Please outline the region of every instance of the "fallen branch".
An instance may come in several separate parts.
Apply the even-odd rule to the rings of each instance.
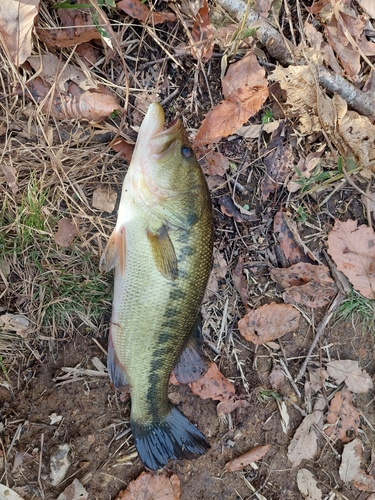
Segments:
[[[294,44],[288,40],[286,40],[270,22],[251,9],[247,9],[247,3],[243,0],[218,0],[218,3],[234,17],[240,22],[247,11],[247,17],[245,25],[247,28],[256,27],[257,29],[254,35],[265,47],[270,56],[283,65],[289,65],[294,63],[293,56],[296,48]],[[375,115],[375,100],[368,95],[357,88],[347,80],[341,76],[333,73],[323,66],[319,65],[317,68],[317,79],[320,85],[329,92],[338,94],[345,100],[352,109],[365,116]],[[304,60],[299,59],[299,65],[306,64]]]

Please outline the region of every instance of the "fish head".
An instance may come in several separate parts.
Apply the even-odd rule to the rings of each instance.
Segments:
[[[174,120],[168,128],[164,130],[164,111],[159,103],[151,103],[140,129],[136,145],[129,170],[132,177],[132,187],[137,196],[146,207],[166,222],[179,227],[189,228],[200,217],[203,203],[210,203],[206,182],[202,171],[197,161],[185,131],[180,120]]]

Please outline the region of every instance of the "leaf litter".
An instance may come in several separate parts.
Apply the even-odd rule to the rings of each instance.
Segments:
[[[280,300],[280,293],[268,279],[268,269],[277,269],[286,262],[279,260],[271,229],[273,216],[278,211],[289,214],[299,205],[297,214],[305,215],[307,223],[287,224],[288,237],[285,242],[280,241],[280,231],[277,235],[280,246],[290,264],[301,264],[304,257],[311,258],[311,262],[306,262],[318,269],[313,272],[311,280],[319,286],[333,286],[326,268],[321,267],[322,251],[325,248],[324,230],[332,223],[332,219],[325,218],[328,212],[336,216],[352,209],[353,201],[345,205],[344,211],[334,193],[338,185],[333,184],[333,192],[329,191],[329,198],[332,198],[332,205],[327,203],[327,210],[323,209],[322,196],[304,198],[309,201],[303,205],[299,205],[299,198],[291,196],[288,199],[285,191],[286,184],[301,186],[301,176],[295,173],[295,163],[302,176],[314,186],[316,168],[327,168],[328,150],[330,148],[329,139],[342,155],[351,152],[362,162],[373,157],[371,140],[366,139],[365,130],[371,131],[370,121],[357,111],[348,110],[332,92],[329,97],[321,95],[315,81],[315,104],[306,106],[311,123],[314,123],[314,113],[319,119],[319,127],[310,129],[314,135],[307,141],[299,135],[301,129],[295,129],[301,126],[301,121],[295,125],[288,121],[288,116],[293,118],[293,104],[287,95],[288,103],[285,108],[284,97],[280,101],[289,116],[279,115],[272,118],[271,124],[259,124],[259,117],[264,113],[263,100],[269,91],[268,84],[263,80],[260,90],[247,80],[249,75],[244,65],[239,64],[251,54],[254,62],[257,61],[250,46],[258,34],[250,35],[240,32],[243,27],[237,25],[214,27],[219,25],[216,17],[212,17],[214,9],[206,1],[188,9],[192,15],[187,16],[178,6],[173,8],[175,14],[179,14],[173,18],[164,14],[172,14],[164,4],[162,7],[143,4],[147,10],[146,15],[150,24],[145,28],[132,19],[126,17],[119,7],[116,11],[108,9],[103,14],[103,28],[108,29],[105,19],[116,19],[113,27],[122,44],[130,70],[128,74],[132,80],[131,105],[126,110],[126,116],[121,113],[116,117],[112,110],[121,109],[123,98],[127,91],[124,76],[128,69],[121,67],[122,73],[117,71],[116,51],[104,54],[104,41],[98,30],[93,27],[93,9],[59,9],[56,18],[58,24],[53,28],[52,18],[40,30],[39,18],[28,19],[28,25],[34,33],[34,40],[45,42],[50,51],[60,58],[62,67],[69,71],[60,78],[58,67],[51,63],[53,69],[57,67],[55,80],[52,71],[43,74],[43,79],[37,80],[35,72],[43,72],[43,66],[35,66],[33,71],[30,66],[24,68],[26,78],[32,78],[28,81],[29,89],[34,92],[33,98],[39,102],[37,106],[33,103],[19,114],[16,111],[18,106],[12,100],[14,87],[8,86],[9,111],[2,109],[7,114],[5,153],[2,170],[8,172],[9,193],[6,191],[4,195],[12,211],[14,203],[12,196],[19,201],[21,194],[27,190],[28,183],[25,183],[30,171],[34,171],[41,178],[41,189],[46,184],[51,191],[48,201],[43,207],[41,221],[49,213],[58,216],[48,221],[46,227],[41,231],[40,238],[53,239],[51,248],[45,254],[38,264],[42,266],[42,277],[45,278],[50,273],[54,278],[54,287],[58,283],[60,274],[75,252],[81,252],[82,248],[90,248],[90,259],[95,260],[101,252],[102,235],[107,234],[114,224],[110,214],[115,199],[106,206],[106,199],[94,203],[94,192],[103,186],[113,195],[117,191],[123,177],[124,166],[117,167],[114,157],[105,148],[89,142],[95,128],[111,131],[113,138],[114,122],[124,133],[125,149],[129,143],[128,161],[131,153],[131,143],[135,137],[133,132],[144,116],[140,104],[144,101],[170,99],[163,105],[167,108],[171,102],[170,117],[173,119],[178,112],[182,114],[190,136],[193,137],[202,120],[197,120],[187,110],[186,95],[189,97],[193,85],[180,80],[175,82],[176,72],[169,65],[178,52],[174,52],[177,38],[168,37],[172,24],[174,30],[183,19],[183,34],[192,34],[184,44],[188,49],[183,57],[194,76],[196,95],[198,95],[203,110],[209,110],[204,88],[205,71],[208,71],[207,60],[210,59],[209,79],[214,78],[215,71],[220,72],[217,64],[217,53],[211,55],[213,38],[225,55],[223,58],[223,70],[227,61],[229,61],[229,70],[221,82],[218,77],[216,80],[218,92],[214,84],[211,87],[214,104],[219,103],[221,96],[218,95],[221,87],[223,91],[224,102],[233,100],[237,106],[242,99],[246,109],[251,99],[254,98],[251,123],[245,125],[247,132],[242,133],[242,138],[251,136],[258,140],[252,143],[242,141],[239,130],[231,132],[227,123],[224,135],[229,133],[229,141],[221,141],[214,151],[202,153],[210,157],[206,165],[210,186],[214,186],[214,207],[218,229],[216,242],[215,269],[210,286],[210,296],[206,296],[204,336],[207,341],[205,348],[219,365],[215,377],[203,384],[198,391],[204,395],[209,393],[224,399],[215,407],[210,419],[205,420],[206,432],[216,447],[218,434],[220,438],[224,456],[221,464],[222,467],[234,455],[227,452],[230,447],[235,447],[235,456],[241,458],[241,451],[257,446],[254,437],[260,429],[271,429],[271,439],[277,442],[268,452],[267,462],[260,463],[259,476],[249,482],[248,489],[253,488],[253,485],[265,489],[265,495],[273,496],[271,485],[263,482],[270,469],[273,472],[280,468],[275,450],[285,450],[300,420],[300,414],[307,420],[303,429],[293,437],[298,437],[300,444],[294,443],[294,452],[297,457],[302,454],[303,443],[313,443],[313,433],[317,436],[317,450],[320,445],[322,411],[316,405],[310,415],[311,392],[331,392],[332,382],[327,382],[324,368],[336,357],[343,357],[339,347],[333,347],[336,341],[330,338],[330,344],[319,351],[321,366],[317,369],[317,357],[308,358],[309,388],[306,382],[305,388],[299,385],[299,392],[291,387],[301,357],[303,357],[311,339],[311,333],[314,329],[314,316],[309,309],[312,295],[319,297],[320,288],[309,290],[309,300],[304,297],[297,301],[303,312],[300,320],[301,326],[293,334],[265,344],[257,344],[257,348],[238,335],[237,324],[247,306],[251,310],[275,299]],[[352,45],[351,36],[365,55],[371,47],[369,45],[371,38],[365,39],[361,13],[357,25],[352,11],[345,12],[342,7],[335,8],[335,4],[327,2],[325,4],[332,19],[323,21],[319,33],[306,23],[302,26],[312,43],[315,36],[315,49],[318,55],[306,47],[306,53],[310,58],[310,64],[315,65],[315,58],[319,59],[319,64],[329,64],[336,73],[343,70],[352,71],[351,77],[361,87],[363,81],[368,88],[371,85],[371,77],[360,73],[368,62],[361,56],[361,71],[356,76],[351,69],[357,64],[358,56],[348,51],[350,62],[340,56],[340,43],[343,46]],[[0,270],[6,287],[0,290],[1,294],[12,293],[6,304],[13,304],[10,313],[26,312],[25,317],[31,317],[31,324],[40,324],[36,312],[37,309],[41,317],[44,313],[32,293],[19,292],[26,288],[40,286],[32,277],[23,275],[21,255],[28,256],[24,248],[18,257],[0,256]],[[54,398],[42,399],[46,405],[45,422],[49,422],[50,415],[65,415],[60,424],[63,430],[65,425],[74,427],[74,434],[70,438],[78,451],[80,450],[74,436],[81,435],[70,414],[76,409],[69,409],[67,400],[75,401],[78,396],[90,413],[95,414],[95,408],[90,411],[90,400],[86,393],[95,398],[95,389],[99,387],[97,380],[103,381],[109,377],[104,369],[95,370],[95,375],[79,386],[75,384],[75,392],[62,399],[58,406],[52,407]],[[268,151],[270,140],[268,135],[280,124],[279,118],[286,120],[285,137],[280,137],[279,157],[287,161],[279,161],[277,156],[271,157],[267,172],[268,178],[277,179],[267,199],[267,203],[261,201],[261,187],[265,178],[258,156]],[[200,488],[205,471],[213,476],[213,461],[210,466],[206,456],[200,459],[198,469],[193,461],[187,464],[177,464],[187,483],[182,485],[189,488],[188,494],[198,498],[205,494],[193,488]],[[271,402],[261,408],[257,402],[249,403],[252,393],[244,395],[243,385],[251,381],[250,385],[258,394],[264,382],[267,388],[288,394],[287,387],[294,391],[292,398],[276,402],[272,398]],[[66,342],[66,331],[61,329],[59,334],[61,338],[53,338],[44,326],[38,343],[34,341],[27,347],[38,362],[41,363],[40,353],[44,354],[40,344],[48,342],[49,347],[56,354],[56,346],[64,346],[64,349],[70,349]],[[53,237],[59,219],[79,221],[79,232],[72,238],[68,230],[65,238],[68,246],[54,245]],[[110,401],[107,413],[112,415],[112,420],[102,413],[98,416],[98,421],[107,423],[111,430],[111,435],[104,445],[107,451],[117,425],[124,425],[126,433],[126,419],[128,414],[125,412],[125,423],[118,424],[118,413],[112,399],[107,399],[97,406],[102,408]],[[291,473],[286,488],[291,497],[296,493],[294,481],[304,494],[313,497],[313,477],[304,471],[305,490],[302,489],[297,471]],[[78,83],[85,82],[87,76],[103,86],[99,94],[94,92],[94,88],[86,90],[92,96],[91,106],[94,114],[85,113],[80,96],[86,91]],[[361,370],[355,367],[349,370],[354,377],[346,376],[346,383],[363,395],[367,394],[364,389],[370,387],[368,379]],[[71,381],[83,380],[89,372],[83,367],[72,363],[76,368],[69,368],[69,373],[63,371],[65,379],[60,381],[65,384],[57,387],[68,392]],[[64,136],[70,147],[68,157],[62,144],[62,135],[68,128],[65,120],[91,120],[78,127],[78,135],[74,132]],[[344,490],[346,486],[340,483],[337,470],[324,470],[324,457],[319,469],[315,467],[319,485],[328,494],[325,488],[325,476],[319,474],[328,472]],[[94,475],[89,482],[83,481],[87,489],[100,488],[97,478],[108,472],[113,478],[113,469],[92,469]],[[276,371],[272,372],[274,376],[269,378],[269,369],[264,370],[263,361],[284,362],[282,376],[276,377]],[[276,409],[289,417],[289,430],[287,433],[274,433],[279,423],[271,419],[280,418]],[[111,88],[110,107],[103,112],[95,109],[97,104],[101,105],[101,91]],[[39,154],[33,157],[32,164],[15,161],[30,156],[36,148],[34,142],[25,155],[24,145],[31,137],[36,142]],[[337,35],[329,33],[327,27],[333,20],[340,36],[332,45],[336,52],[329,50],[330,44],[324,41]],[[37,371],[30,380],[28,372],[23,374],[30,388],[37,379],[40,385],[38,398],[44,388],[49,393],[49,388],[42,383]],[[13,238],[13,231],[18,227],[21,232],[28,226],[23,222],[17,226],[13,221],[5,220],[6,234]],[[129,432],[123,444],[126,450],[123,462],[133,463],[134,455],[129,441]],[[5,430],[5,446],[9,448],[12,461],[14,428]],[[301,267],[294,279],[302,286],[310,272],[309,267]],[[48,116],[61,120],[58,132],[55,127],[44,122],[43,109]],[[329,409],[336,412],[334,417],[345,422],[346,415],[342,404]],[[142,41],[147,40],[147,55],[141,50],[140,37],[135,44],[131,37],[142,30]],[[136,474],[122,473],[121,461],[113,466],[118,467],[116,471],[127,482]],[[105,483],[105,491],[115,496],[121,486]],[[53,133],[54,150],[43,146],[43,133],[50,139]],[[305,83],[299,90],[300,97],[308,97],[312,86]],[[368,487],[370,483],[361,476],[357,482],[352,482],[354,488]],[[166,32],[161,24],[154,30],[154,25],[157,14],[161,14],[164,23],[167,18]],[[265,75],[269,74],[268,62],[252,66]],[[192,406],[191,415],[196,416],[196,421],[201,418],[202,406]],[[81,267],[78,267],[82,285],[88,282],[91,275],[86,272],[81,273]],[[265,15],[271,6],[258,1],[257,9]],[[184,100],[172,99],[172,93],[179,88],[184,93]],[[21,450],[28,432],[20,433],[17,443]],[[188,53],[192,50],[198,63],[196,67],[191,66]],[[211,483],[209,487],[217,497],[224,494],[222,489],[216,493],[217,484]],[[22,83],[15,92],[22,96],[29,95]],[[65,306],[67,302],[62,293],[50,301],[53,304],[62,300]],[[267,103],[273,113],[278,109],[272,96]],[[75,47],[76,53],[67,59],[72,52],[58,52],[62,48]],[[370,179],[372,170],[370,165],[361,171]],[[374,371],[369,358],[362,366],[368,367],[370,375]],[[364,222],[360,211],[352,219],[358,219],[358,227]],[[324,227],[318,235],[311,235],[311,228]],[[83,335],[86,323],[79,319],[80,335]],[[363,346],[357,352],[366,359],[367,348]],[[92,443],[92,437],[97,429],[91,429],[86,441]],[[235,485],[244,498],[250,494],[243,491],[240,484]],[[35,52],[36,44],[34,44],[33,57],[40,60],[42,54]],[[295,111],[307,123],[308,119],[301,110]],[[342,390],[331,401],[331,405],[342,397]],[[339,333],[333,330],[329,332],[337,342]],[[107,385],[102,385],[100,390],[107,398]],[[347,422],[354,416],[354,406],[346,410],[351,415]],[[33,233],[34,239],[40,247],[39,233]],[[310,328],[306,328],[303,318],[310,318]],[[212,392],[211,382],[214,387],[218,383],[219,393]],[[106,347],[106,341],[97,336],[97,341]],[[41,491],[44,489],[49,493],[48,486],[42,481]],[[41,16],[45,16],[46,9],[42,1]],[[36,289],[42,297],[47,288]],[[251,164],[244,158],[251,151]],[[344,181],[344,173],[339,168],[338,175]],[[97,210],[108,211],[99,218]],[[203,411],[205,414],[211,402],[207,401]],[[235,185],[235,197],[228,187]],[[103,443],[97,447],[98,456],[103,448]],[[119,454],[117,452],[112,457],[112,466]],[[235,382],[235,391],[226,377]],[[238,44],[240,52],[230,52]],[[351,338],[353,345],[357,345],[359,339]],[[104,437],[106,430],[100,429],[100,435]],[[96,454],[90,453],[94,465]],[[280,475],[273,476],[282,484]],[[24,49],[29,50],[31,45],[27,42]],[[304,402],[298,394],[305,395],[306,401]],[[187,477],[194,476],[194,485]],[[256,31],[264,33],[263,25]],[[100,292],[108,297],[108,285],[106,291]],[[330,373],[331,379],[339,383],[340,378],[334,379]],[[345,423],[343,428],[354,429]],[[100,437],[97,433],[95,439],[98,444]],[[111,114],[111,122],[104,120]],[[40,165],[40,157],[47,159]],[[352,179],[352,172],[344,162]],[[319,274],[323,275],[322,282],[319,283]],[[94,417],[87,425],[93,426]],[[49,430],[45,429],[46,443]],[[186,473],[187,465],[193,472]],[[315,15],[320,19],[321,9]],[[23,122],[26,118],[29,121],[26,127]],[[107,457],[103,457],[101,463],[106,463]],[[59,88],[60,96],[54,92]],[[91,327],[90,332],[99,331]],[[72,351],[70,357],[78,355]],[[0,380],[0,391],[4,386]],[[77,53],[83,60],[76,59]],[[349,200],[343,196],[343,203]],[[365,432],[371,435],[367,426]],[[51,260],[59,264],[51,265]],[[55,369],[48,365],[52,373]],[[42,32],[49,35],[43,38]],[[335,203],[338,203],[338,211],[335,208]],[[306,466],[315,465],[313,461]],[[119,25],[123,31],[117,31]],[[87,63],[97,65],[94,68]],[[303,67],[307,75],[307,66]],[[211,136],[209,144],[214,142]],[[235,223],[241,223],[240,229]],[[244,256],[244,262],[238,256]],[[79,345],[79,336],[75,341]],[[228,487],[232,484],[228,478]],[[221,205],[218,200],[225,200]],[[246,432],[251,427],[253,432]],[[182,490],[181,495],[188,495]],[[85,138],[79,142],[78,137]],[[22,374],[17,365],[16,370]],[[259,92],[259,103],[256,95]],[[304,197],[306,192],[301,188]],[[27,461],[27,453],[23,460]],[[321,135],[322,129],[326,135]],[[350,337],[345,337],[343,343]],[[69,433],[69,427],[64,428]],[[178,37],[182,37],[180,30]],[[25,216],[29,208],[24,211]],[[277,492],[281,490],[275,486]]]

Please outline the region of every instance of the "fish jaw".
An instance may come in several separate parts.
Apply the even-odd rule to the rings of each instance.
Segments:
[[[159,103],[151,103],[140,127],[136,144],[132,157],[130,165],[130,169],[133,167],[138,167],[143,164],[143,163],[150,153],[149,149],[150,141],[153,137],[164,130],[164,122],[165,118],[163,109]]]

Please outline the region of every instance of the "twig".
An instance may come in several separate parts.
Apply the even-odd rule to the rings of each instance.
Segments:
[[[43,486],[41,480],[42,460],[43,451],[44,441],[44,433],[42,433],[41,436],[40,454],[39,457],[38,477],[38,483],[40,490],[42,498],[44,499],[45,497],[43,490]]]
[[[295,382],[297,382],[301,379],[305,372],[311,356],[313,351],[315,348],[320,338],[324,332],[325,328],[329,322],[333,314],[337,309],[343,300],[345,295],[340,292],[338,292],[330,307],[325,315],[319,324],[316,329],[316,334],[314,339],[307,354],[304,362],[296,378],[295,377]]]

